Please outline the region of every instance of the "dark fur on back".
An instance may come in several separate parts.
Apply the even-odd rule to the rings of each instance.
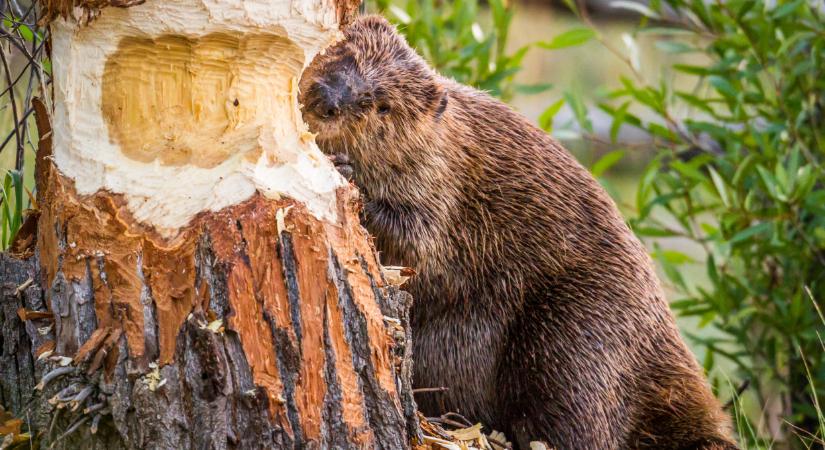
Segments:
[[[305,117],[326,154],[347,154],[365,201],[365,221],[386,264],[408,265],[418,270],[409,287],[416,300],[413,309],[415,384],[420,387],[449,387],[447,393],[418,395],[419,406],[427,415],[456,411],[507,433],[526,449],[530,440],[543,440],[560,449],[690,448],[732,448],[724,413],[708,388],[698,365],[681,339],[644,247],[628,228],[611,200],[586,170],[552,138],[505,105],[486,94],[437,75],[384,18],[373,16],[359,19],[345,31],[346,39],[316,58],[301,80]]]

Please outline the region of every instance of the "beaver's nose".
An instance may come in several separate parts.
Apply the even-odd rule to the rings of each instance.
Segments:
[[[316,113],[323,119],[328,119],[333,118],[340,114],[341,110],[341,101],[340,96],[326,89],[323,89],[319,96],[318,102],[315,106]]]
[[[319,114],[322,118],[327,119],[333,118],[340,113],[340,109],[338,105],[331,101],[329,102],[324,102],[319,105]]]
[[[318,115],[325,119],[333,118],[341,114],[343,110],[349,107],[353,104],[355,96],[352,88],[347,78],[336,74],[331,76],[318,86],[318,102],[315,108]]]
[[[316,84],[311,95],[315,100],[311,106],[317,116],[323,119],[331,119],[351,112],[360,113],[370,108],[373,103],[373,96],[370,90],[360,77],[347,71],[330,75]]]

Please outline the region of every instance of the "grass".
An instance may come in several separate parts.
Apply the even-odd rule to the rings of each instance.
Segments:
[[[734,422],[734,427],[738,435],[740,447],[744,449],[762,450],[785,449],[789,447],[784,443],[780,443],[764,438],[766,433],[762,430],[766,425],[762,423],[754,424],[752,418],[753,408],[747,397],[737,394],[737,390],[728,379],[728,384],[734,394],[730,403],[731,407],[730,412]],[[803,448],[812,450],[825,448],[825,412],[823,408],[822,401],[817,394],[815,378],[805,362],[809,391],[813,401],[818,424],[813,431],[800,429],[786,420],[784,425],[797,437]],[[810,290],[807,290],[811,301],[818,313],[821,323],[825,326],[825,315],[814,300]],[[825,352],[825,340],[820,333],[816,331],[823,352]]]
[[[33,114],[26,119],[25,126],[18,127],[24,134],[19,135],[24,149],[24,163],[21,170],[15,170],[15,162],[17,142],[17,137],[12,137],[0,151],[0,177],[2,177],[2,190],[0,190],[0,250],[7,250],[22,223],[24,212],[32,206],[32,192],[34,188],[34,168],[35,144],[38,140],[37,131]],[[0,106],[0,140],[12,135],[15,124],[14,115],[8,94],[0,96],[3,102]],[[23,74],[15,86],[14,92],[18,100],[16,104],[19,113],[31,106],[20,104],[26,96],[24,89],[28,82],[28,74]],[[10,62],[12,73],[19,73],[21,62],[18,58],[12,58]],[[2,88],[6,88],[5,81]]]
[[[7,249],[15,237],[17,232],[22,224],[24,211],[29,207],[30,200],[28,195],[24,195],[26,190],[23,179],[23,175],[20,171],[12,170],[7,170],[4,177],[2,187],[2,192],[0,192],[0,244],[3,250]]]

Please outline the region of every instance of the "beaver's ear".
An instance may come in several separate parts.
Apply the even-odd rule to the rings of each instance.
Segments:
[[[449,100],[449,96],[447,91],[443,87],[439,86],[437,93],[436,99],[437,99],[434,116],[436,121],[440,119],[447,108]]]
[[[440,119],[448,106],[449,100],[447,91],[436,79],[426,83],[426,88],[421,90],[423,97],[423,109],[430,112],[430,116],[435,118],[436,120]]]

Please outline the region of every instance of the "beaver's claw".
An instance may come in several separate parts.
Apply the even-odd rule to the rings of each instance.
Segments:
[[[351,164],[348,155],[342,153],[340,154],[335,154],[330,156],[330,160],[332,161],[336,168],[339,172],[346,180],[351,181],[353,177],[354,170]]]

